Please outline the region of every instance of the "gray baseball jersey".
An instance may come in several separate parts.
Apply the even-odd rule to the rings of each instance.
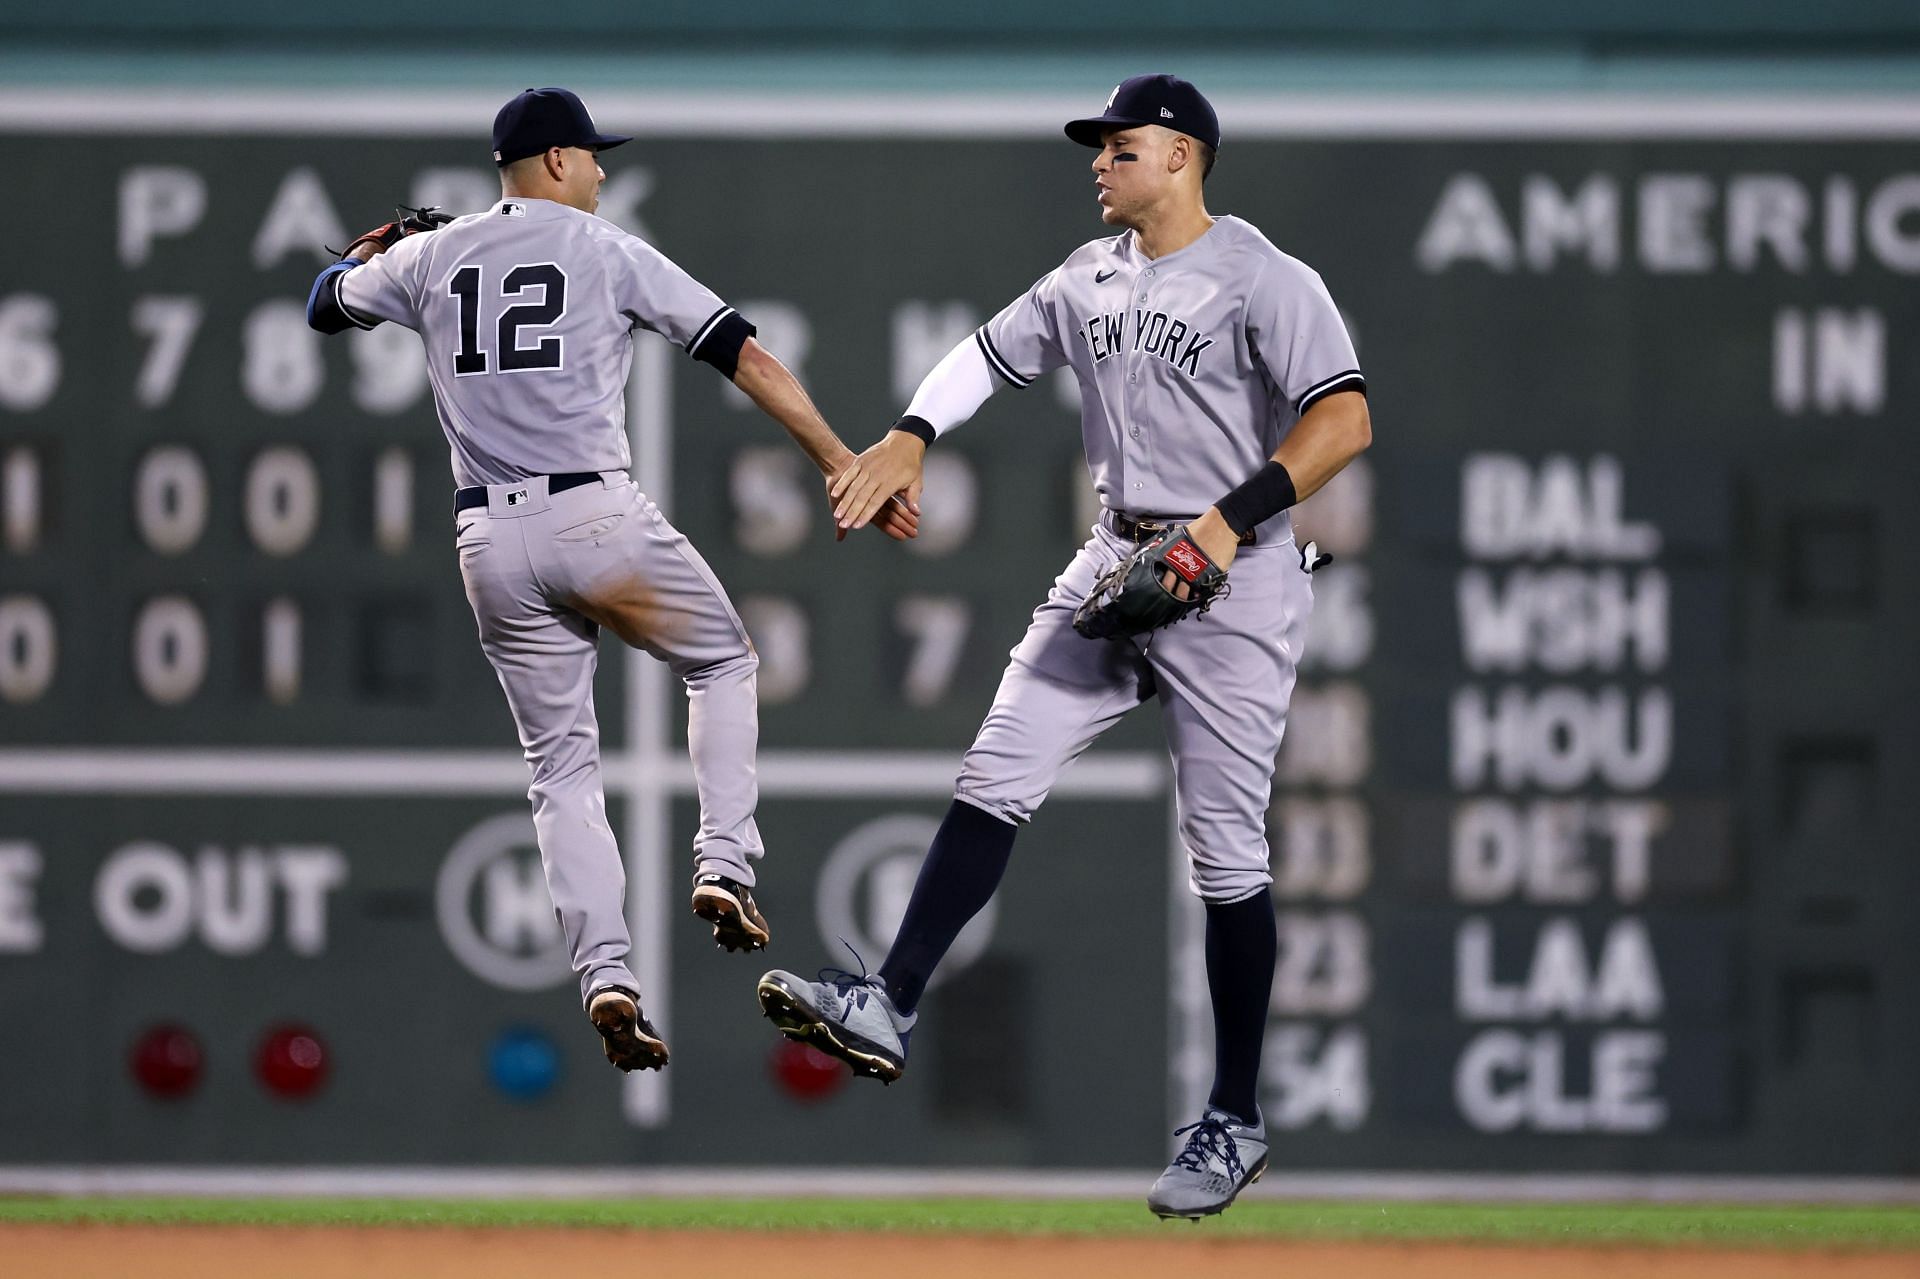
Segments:
[[[548,887],[586,1003],[603,988],[641,989],[630,964],[622,859],[607,821],[592,691],[601,618],[625,640],[666,662],[688,689],[688,741],[702,817],[694,842],[696,874],[711,870],[751,887],[763,848],[756,824],[757,656],[723,588],[698,553],[630,479],[624,408],[634,328],[649,327],[729,373],[751,328],[712,293],[647,244],[592,215],[552,201],[509,199],[433,232],[409,236],[362,266],[337,264],[321,274],[309,302],[310,323],[326,332],[391,320],[419,331],[462,502],[456,520],[460,565],[482,646],[503,687],[531,773],[530,801]]]
[[[1365,388],[1343,323],[1318,275],[1237,218],[1223,217],[1192,245],[1154,260],[1138,252],[1132,232],[1085,245],[979,330],[975,338],[989,366],[1011,385],[1024,386],[1049,369],[1070,363],[1081,388],[1083,436],[1090,473],[1104,505],[1138,519],[1192,519],[1258,470],[1301,415],[1326,394]],[[1206,613],[1128,641],[1089,640],[1072,629],[1072,614],[1100,576],[1135,548],[1103,523],[1056,582],[1018,645],[956,785],[956,797],[1012,821],[1028,821],[1065,767],[1124,714],[1150,696],[1162,701],[1180,835],[1190,858],[1192,889],[1206,900],[1231,903],[1270,885],[1265,821],[1273,772],[1312,604],[1311,584],[1284,512],[1265,523],[1230,568],[1231,592]]]
[[[1298,417],[1325,394],[1365,388],[1346,328],[1319,276],[1238,217],[1223,216],[1192,245],[1154,260],[1141,254],[1132,232],[1086,244],[980,329],[977,338],[991,368],[1016,388],[1063,364],[1071,364],[1081,389],[1084,445],[1092,481],[1104,505],[1137,518],[1196,516],[1260,468]],[[1284,513],[1262,531],[1262,539],[1285,537]]]
[[[428,234],[410,235],[363,266],[332,277],[342,311],[363,328],[386,319],[419,331],[427,350],[429,375],[440,420],[451,445],[455,480],[461,487],[511,482],[531,475],[625,469],[630,463],[624,408],[634,326],[654,330],[696,355],[733,312],[716,295],[648,244],[596,216],[552,201],[508,199]]]

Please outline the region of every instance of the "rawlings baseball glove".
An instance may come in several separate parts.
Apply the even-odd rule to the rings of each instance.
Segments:
[[[407,206],[396,206],[396,219],[357,237],[337,254],[343,258],[349,254],[361,243],[372,242],[383,252],[408,235],[432,231],[454,220],[453,216],[442,212],[438,206],[415,208]]]
[[[1101,576],[1075,612],[1073,626],[1087,638],[1108,639],[1134,636],[1206,611],[1229,591],[1227,576],[1192,540],[1185,525],[1175,525],[1158,534]]]

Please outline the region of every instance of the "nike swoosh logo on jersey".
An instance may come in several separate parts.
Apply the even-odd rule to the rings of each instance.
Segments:
[[[1110,268],[1104,271],[1097,272],[1095,278],[1095,284],[1103,283],[1114,275],[1117,269]]]

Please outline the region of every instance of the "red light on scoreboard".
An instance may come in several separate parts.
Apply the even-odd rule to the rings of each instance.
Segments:
[[[255,1058],[256,1074],[268,1090],[285,1099],[302,1099],[316,1092],[324,1082],[329,1068],[329,1053],[315,1031],[301,1024],[284,1024],[271,1029],[261,1042]]]
[[[175,1099],[191,1093],[198,1085],[204,1071],[205,1057],[199,1040],[190,1030],[174,1024],[162,1023],[148,1028],[132,1043],[128,1058],[129,1069],[139,1086],[151,1096],[161,1099]]]
[[[843,1064],[809,1045],[782,1037],[771,1051],[769,1068],[779,1086],[792,1099],[804,1102],[814,1102],[823,1100],[838,1091],[851,1073]]]

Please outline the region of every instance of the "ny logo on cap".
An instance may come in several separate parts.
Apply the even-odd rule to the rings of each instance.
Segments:
[[[1106,101],[1104,110],[1111,110],[1122,86],[1117,84]]]

